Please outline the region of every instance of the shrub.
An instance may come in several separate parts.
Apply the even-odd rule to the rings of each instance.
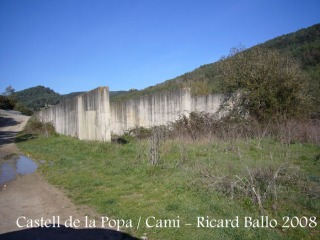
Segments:
[[[298,61],[286,55],[281,54],[276,50],[272,50],[261,47],[255,47],[245,51],[243,47],[238,48],[233,48],[228,56],[219,62],[220,76],[222,80],[222,87],[225,92],[233,92],[241,90],[241,98],[238,104],[244,107],[249,112],[251,116],[261,121],[270,121],[270,119],[278,119],[284,116],[289,118],[294,117],[300,117],[306,115],[310,111],[311,99],[309,91],[309,78],[302,70]]]
[[[35,117],[31,117],[26,126],[24,132],[25,130],[26,134],[36,134],[43,135],[47,136],[47,137],[51,135],[55,135],[56,133],[55,129],[52,123],[45,123],[40,121]]]
[[[17,102],[14,108],[14,110],[21,112],[23,115],[31,116],[33,113],[34,112],[30,109],[26,107],[22,104],[18,102],[18,104]]]
[[[173,137],[191,138],[193,140],[208,138],[214,138],[224,140],[234,140],[239,139],[254,138],[258,140],[258,145],[263,138],[268,137],[278,140],[280,142],[288,145],[296,142],[309,143],[320,145],[320,121],[316,119],[284,119],[275,121],[261,122],[254,118],[250,117],[246,119],[235,119],[227,117],[219,120],[217,120],[215,116],[205,113],[200,113],[192,112],[189,117],[181,116],[179,120],[171,123],[167,128],[169,133],[166,136]]]
[[[12,110],[14,107],[16,103],[16,101],[10,96],[6,96],[0,95],[0,109],[8,110]]]
[[[138,127],[136,128],[130,129],[128,133],[129,135],[133,136],[138,139],[144,139],[150,137],[151,135],[152,130],[148,128],[142,127]]]

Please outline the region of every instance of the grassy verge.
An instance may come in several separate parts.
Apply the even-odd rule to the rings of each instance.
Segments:
[[[320,226],[314,227],[312,216],[316,217],[319,226],[320,209],[319,193],[320,165],[320,148],[314,145],[297,143],[289,145],[284,145],[270,139],[229,141],[205,140],[194,142],[186,140],[167,140],[161,144],[159,151],[160,158],[156,167],[149,163],[149,140],[132,141],[124,145],[112,143],[88,142],[57,135],[47,137],[39,135],[25,138],[22,134],[17,140],[18,147],[33,158],[46,161],[39,169],[49,182],[64,189],[75,203],[92,206],[103,216],[108,216],[117,219],[132,219],[133,228],[123,228],[123,230],[139,238],[146,232],[149,239],[315,239],[319,234]],[[197,227],[197,217],[207,218],[212,219],[239,219],[239,227],[222,227],[209,228]],[[244,217],[259,219],[263,216],[278,220],[278,225],[274,228],[263,227],[260,220],[260,227],[245,227]],[[162,227],[146,227],[146,219],[151,216],[160,219],[172,219],[180,221],[171,221],[171,226],[175,223],[177,227],[164,226],[165,222],[149,221],[150,225],[162,224]],[[282,228],[284,216],[289,216],[295,226],[296,217],[301,220],[303,226],[307,220],[307,227],[296,227]],[[139,229],[136,229],[140,216],[141,220]],[[187,222],[192,226],[185,226]],[[260,195],[260,205],[258,200]]]

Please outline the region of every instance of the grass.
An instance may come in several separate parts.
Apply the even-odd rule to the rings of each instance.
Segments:
[[[263,139],[260,144],[255,140],[220,141],[216,140],[204,140],[196,142],[185,140],[168,140],[161,144],[159,165],[152,166],[149,161],[149,144],[148,140],[133,141],[124,145],[112,143],[90,142],[57,135],[46,137],[40,135],[31,139],[21,136],[17,140],[18,147],[26,154],[37,160],[46,160],[45,164],[40,165],[39,169],[49,182],[64,189],[70,198],[77,204],[90,206],[96,209],[99,214],[117,219],[132,219],[133,228],[123,228],[123,230],[134,236],[139,237],[146,233],[149,239],[316,239],[319,235],[319,226],[312,228],[281,228],[283,216],[309,217],[316,216],[319,225],[320,210],[319,193],[320,163],[319,159],[320,149],[314,145],[297,143],[289,145],[283,145],[271,139]],[[257,169],[270,169],[274,171],[283,165],[287,170],[276,184],[277,192],[276,199],[272,193],[263,203],[263,212],[253,198],[237,191],[232,197],[226,192],[223,184],[230,183],[225,181],[214,181],[219,178],[235,180],[235,176],[249,178],[247,169],[252,173]],[[197,228],[197,216],[219,219],[234,219],[239,216],[239,228]],[[279,223],[276,228],[244,228],[244,216],[260,219],[262,215],[276,219]],[[180,220],[180,228],[159,227],[147,228],[144,220],[151,216],[160,219]],[[140,228],[136,229],[137,223],[141,216]],[[193,226],[184,226],[190,222]]]

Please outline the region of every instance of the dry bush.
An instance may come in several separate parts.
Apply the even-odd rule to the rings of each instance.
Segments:
[[[160,127],[153,127],[149,139],[149,150],[150,154],[149,159],[150,163],[154,166],[159,164],[161,157],[162,153],[161,150],[161,146],[167,137],[168,132],[166,127],[162,126],[158,126]]]
[[[26,134],[38,134],[47,136],[47,137],[51,135],[55,135],[56,133],[55,129],[52,123],[50,121],[49,123],[43,122],[39,120],[36,118],[32,117],[28,122],[24,130]]]
[[[153,136],[155,132],[161,132],[162,137],[166,139],[178,138],[185,139],[192,139],[194,142],[203,139],[218,139],[228,141],[234,141],[238,139],[257,139],[257,148],[261,148],[260,143],[265,137],[272,138],[280,142],[288,145],[296,142],[305,143],[310,143],[320,145],[320,120],[316,119],[288,119],[266,122],[260,122],[253,118],[249,117],[245,119],[241,119],[226,117],[221,119],[217,119],[216,116],[202,112],[191,112],[188,117],[183,115],[176,121],[171,123],[167,126],[159,126],[151,128],[146,128],[142,127],[131,129],[127,134],[137,139],[147,139]]]
[[[152,133],[152,130],[148,128],[142,127],[135,127],[137,128],[130,129],[128,132],[128,134],[138,139],[145,139],[150,137]]]
[[[225,140],[244,138],[253,137],[255,134],[250,122],[246,120],[244,121],[240,121],[236,119],[231,119],[225,118],[217,120],[215,116],[207,113],[201,112],[191,112],[189,117],[181,116],[180,119],[175,122],[171,123],[170,127],[173,136],[184,137],[189,137],[194,140],[197,140],[205,138],[215,138]]]
[[[184,138],[190,138],[199,141],[199,139],[208,138],[225,140],[248,139],[257,139],[257,147],[260,148],[261,140],[267,137],[275,139],[288,145],[296,142],[305,143],[310,143],[320,145],[320,121],[315,119],[292,119],[273,122],[260,122],[253,118],[241,119],[224,118],[217,120],[216,117],[207,113],[199,112],[201,113],[191,112],[189,118],[183,115],[175,122],[171,123],[169,127],[167,128],[170,136]]]
[[[206,187],[211,188],[226,196],[230,197],[232,199],[250,198],[254,204],[257,204],[262,212],[264,211],[264,205],[266,201],[276,203],[278,199],[278,193],[283,186],[288,187],[294,183],[296,184],[298,179],[303,179],[301,170],[296,167],[291,167],[284,164],[276,168],[272,166],[255,168],[250,168],[246,165],[242,164],[244,171],[242,175],[237,174],[233,175],[220,175],[212,173],[209,169],[205,168],[201,169],[202,182]],[[305,190],[310,192],[310,186]],[[316,194],[314,190],[312,194]]]
[[[277,140],[283,143],[288,145],[297,142],[303,142],[315,144],[320,146],[320,121],[316,119],[298,120],[292,119],[278,122],[273,125],[272,134]]]
[[[184,115],[180,116],[180,119],[175,122],[171,123],[170,128],[174,132],[173,136],[185,137],[187,136],[194,140],[199,139],[197,138],[203,137],[211,133],[212,128],[212,124],[213,122],[211,117],[208,113],[200,112],[202,113],[191,112],[189,116],[190,117],[188,117]]]

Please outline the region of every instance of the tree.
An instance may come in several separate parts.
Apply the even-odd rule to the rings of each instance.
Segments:
[[[4,91],[3,95],[8,96],[12,95],[15,91],[14,87],[13,89],[11,85],[10,85],[5,89],[5,93]]]
[[[13,109],[15,106],[16,102],[13,96],[14,90],[11,85],[7,87],[5,91],[1,96],[0,94],[0,109],[4,109],[9,110]]]
[[[240,91],[240,103],[243,108],[248,111],[250,115],[262,121],[283,117],[297,117],[308,113],[310,109],[310,95],[308,91],[308,76],[302,70],[298,61],[286,55],[281,54],[276,50],[272,50],[261,47],[256,47],[246,50],[243,47],[231,49],[229,56],[222,58],[219,63],[220,77],[222,77],[222,87],[225,92],[231,92]]]
[[[11,110],[15,107],[16,102],[15,101],[12,97],[8,96],[6,96],[0,95],[0,109]]]

